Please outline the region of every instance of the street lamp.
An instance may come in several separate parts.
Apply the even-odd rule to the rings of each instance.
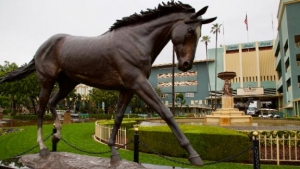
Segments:
[[[70,112],[72,108],[72,99],[74,98],[71,97],[69,98],[70,102],[69,106]]]

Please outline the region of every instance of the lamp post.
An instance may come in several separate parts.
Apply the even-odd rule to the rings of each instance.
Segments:
[[[67,104],[67,99],[66,98],[64,99],[65,103],[65,108],[66,110],[68,105]]]
[[[137,126],[134,128],[135,133],[134,138],[134,162],[139,163],[139,137],[138,130],[139,130]]]
[[[72,102],[73,98],[71,97],[69,99],[70,101],[69,106],[70,112],[72,109]],[[71,113],[72,113],[72,112],[71,111]]]
[[[74,105],[73,103],[74,108],[73,106],[74,109],[74,113],[76,113],[76,105],[77,97],[75,95],[74,100]]]

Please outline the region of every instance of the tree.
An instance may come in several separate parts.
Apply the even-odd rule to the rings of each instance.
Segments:
[[[186,101],[184,98],[184,95],[181,93],[176,94],[176,95],[175,99],[176,97],[176,102],[179,102],[180,106],[179,110],[181,114],[182,112],[182,106],[185,105]]]
[[[211,100],[210,98],[211,102],[211,109],[213,109],[212,98],[211,89],[210,78],[209,74],[208,61],[208,52],[207,54],[208,48],[207,48],[209,41],[210,43],[210,37],[208,36],[203,36],[201,42],[204,42],[205,43],[206,59],[206,65],[207,71],[208,81],[209,93]]]
[[[36,73],[34,73],[23,79],[13,82],[5,83],[0,85],[1,92],[0,94],[3,96],[10,96],[11,103],[12,115],[16,114],[17,105],[26,107],[29,111],[32,107],[33,108],[35,113],[36,111],[35,106],[37,102],[37,98],[40,90],[40,87],[37,80],[37,76]],[[1,77],[5,76],[8,72],[12,71],[18,68],[18,66],[14,63],[10,63],[7,61],[5,61],[4,66],[0,65],[0,75]],[[28,64],[24,64],[22,67],[27,65]]]
[[[108,113],[112,113],[112,110],[114,110],[117,104],[119,93],[117,91],[111,90],[105,90],[94,88],[93,88],[90,94],[90,96],[91,100],[98,104],[102,102],[103,102],[110,108],[109,110],[110,112]]]
[[[218,37],[218,33],[220,33],[220,29],[222,24],[215,23],[215,25],[214,23],[211,29],[211,33],[216,34],[216,38],[215,49],[215,107],[214,107],[216,110],[217,102],[216,98],[217,94],[217,45]]]
[[[9,97],[10,98],[11,106],[11,112],[13,116],[16,112],[16,108],[15,95],[17,94],[18,90],[21,86],[19,82],[12,82],[10,83],[5,83],[0,85],[0,89],[1,93],[0,94],[3,96]],[[14,63],[10,63],[7,61],[5,61],[3,67],[1,64],[0,67],[0,77],[2,77],[6,75],[6,73],[10,72],[18,68],[18,66]]]

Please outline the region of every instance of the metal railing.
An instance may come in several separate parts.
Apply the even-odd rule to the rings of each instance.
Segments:
[[[108,143],[110,137],[112,132],[112,126],[107,126],[101,125],[96,122],[95,123],[95,138],[101,142],[106,143]],[[126,134],[126,128],[123,128],[121,126],[117,133],[116,138],[115,144],[118,145],[126,145],[127,141]],[[125,146],[125,150],[127,147],[128,146]]]
[[[268,135],[270,136],[264,135],[259,135],[260,145],[260,157],[261,161],[276,161],[278,166],[279,164],[280,166],[280,162],[300,162],[300,137],[297,137],[297,134],[293,135],[295,136],[288,135],[286,138],[283,134],[280,138],[277,134],[277,136]]]

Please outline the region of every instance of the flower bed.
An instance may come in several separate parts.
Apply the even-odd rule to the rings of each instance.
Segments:
[[[15,128],[0,128],[0,136],[3,135],[10,134],[8,133],[20,132],[24,130],[25,129]]]

